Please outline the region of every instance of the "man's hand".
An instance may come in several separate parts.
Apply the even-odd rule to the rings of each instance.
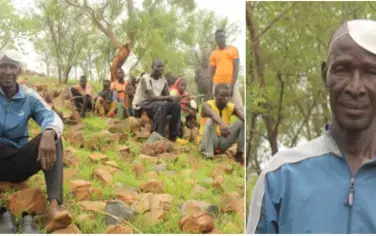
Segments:
[[[56,160],[56,149],[54,139],[55,135],[55,131],[53,130],[45,130],[42,135],[42,137],[39,146],[39,154],[38,159],[41,163],[43,170],[49,170],[55,164]]]
[[[229,135],[229,127],[226,123],[222,123],[220,124],[221,136],[226,137]]]
[[[180,96],[170,96],[170,99],[173,103],[174,101],[178,102],[182,99],[181,98]]]

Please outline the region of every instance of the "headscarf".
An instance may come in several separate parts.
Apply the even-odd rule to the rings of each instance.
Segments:
[[[186,80],[182,78],[180,78],[175,81],[174,85],[171,86],[170,91],[170,92],[174,90],[176,90],[176,91],[179,97],[180,96],[186,96],[188,95],[187,91],[185,91],[181,94],[179,90],[179,84],[182,80]],[[180,101],[183,102],[183,103],[181,103],[182,108],[187,108],[188,106],[187,104],[183,104],[185,103],[189,103],[190,101],[190,99],[188,98],[184,98]]]

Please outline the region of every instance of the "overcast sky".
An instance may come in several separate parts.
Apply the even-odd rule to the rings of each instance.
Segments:
[[[226,0],[196,0],[197,7],[211,10],[220,16],[224,16],[228,18],[231,23],[237,23],[240,27],[240,32],[238,36],[237,34],[236,40],[232,45],[238,48],[240,56],[240,64],[243,70],[243,74],[245,74],[244,68],[245,62],[245,1],[241,0],[234,0],[230,1]],[[38,57],[34,50],[31,42],[23,42],[25,60],[27,63],[27,68],[30,69],[42,72],[46,72],[45,71],[43,63],[38,60]],[[34,6],[34,0],[11,0],[15,7],[19,9],[27,9]],[[141,0],[135,0],[137,6],[143,1]]]

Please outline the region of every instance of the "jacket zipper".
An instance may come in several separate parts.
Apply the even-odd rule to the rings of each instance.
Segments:
[[[3,136],[5,131],[6,123],[7,114],[9,110],[9,102],[6,102],[5,107],[5,114],[3,122],[2,132],[1,136]]]
[[[351,224],[352,208],[354,200],[354,194],[355,188],[354,190],[355,180],[355,176],[352,176],[350,182],[350,189],[347,198],[347,205],[349,208],[348,218],[347,233],[350,234],[351,232]]]

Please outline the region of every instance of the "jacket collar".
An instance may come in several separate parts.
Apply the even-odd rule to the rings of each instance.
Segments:
[[[25,98],[25,96],[22,86],[20,86],[20,85],[17,81],[16,85],[18,89],[18,92],[10,99],[21,99]],[[5,96],[5,94],[0,86],[0,94],[4,96]]]

